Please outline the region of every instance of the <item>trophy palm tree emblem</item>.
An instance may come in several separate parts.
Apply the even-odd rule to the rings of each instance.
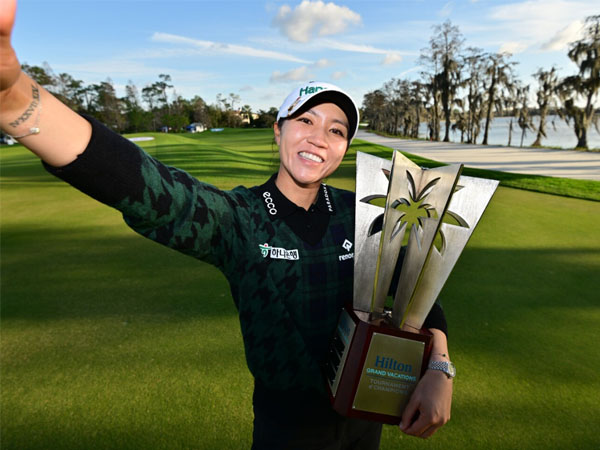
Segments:
[[[390,242],[403,231],[408,231],[402,240],[406,242],[411,232],[415,232],[419,235],[418,231],[422,229],[424,219],[437,219],[438,215],[434,206],[427,202],[427,197],[432,193],[441,177],[430,180],[423,188],[419,190],[411,173],[407,169],[406,174],[408,197],[401,197],[391,201],[390,208],[398,212],[395,217],[390,236]],[[468,228],[467,222],[458,214],[447,209],[441,222]],[[372,195],[363,198],[359,201],[384,208],[386,195]],[[374,218],[369,228],[369,236],[377,233],[383,229],[384,212]],[[444,235],[441,228],[438,233],[440,239],[436,239],[436,246],[441,253],[443,249]],[[383,170],[384,175],[389,179],[391,171]],[[461,189],[461,185],[456,185],[455,192]]]

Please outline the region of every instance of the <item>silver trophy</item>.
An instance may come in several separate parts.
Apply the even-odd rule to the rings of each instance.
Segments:
[[[335,337],[332,342],[326,374],[332,405],[341,414],[389,423],[398,423],[403,410],[427,365],[431,344],[431,334],[421,327],[498,185],[498,181],[461,176],[462,165],[451,165],[433,169],[422,169],[398,152],[394,151],[392,161],[357,152],[354,284],[353,303],[342,311]],[[398,286],[392,300],[387,298],[401,250],[404,254],[399,275]],[[408,327],[416,332],[407,332]]]

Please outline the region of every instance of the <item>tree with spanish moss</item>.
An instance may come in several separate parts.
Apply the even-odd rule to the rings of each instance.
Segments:
[[[463,81],[462,86],[465,91],[466,95],[457,105],[463,109],[461,114],[465,116],[463,121],[466,135],[466,142],[475,144],[481,130],[481,124],[485,110],[484,105],[484,93],[485,89],[484,82],[485,56],[482,49],[473,47],[469,47],[466,54],[463,58],[462,64],[463,70]],[[461,133],[461,143],[463,138]]]
[[[490,127],[495,111],[501,111],[503,107],[503,101],[507,93],[510,95],[513,88],[513,75],[512,68],[516,63],[509,60],[511,54],[505,53],[499,53],[497,54],[489,54],[487,57],[487,62],[485,70],[486,100],[485,98],[486,110],[486,118],[482,143],[484,145],[488,144],[489,127]]]
[[[556,67],[553,67],[549,70],[540,69],[533,75],[538,82],[538,88],[536,92],[537,101],[539,113],[539,123],[536,138],[532,145],[535,146],[540,146],[542,139],[546,137],[545,124],[549,109],[557,105],[556,96],[559,81]]]
[[[411,81],[409,89],[409,100],[411,119],[411,124],[410,132],[407,134],[412,138],[418,138],[420,125],[424,113],[425,99],[425,88],[424,84],[418,81]]]
[[[401,119],[402,98],[400,80],[393,77],[390,81],[385,82],[381,89],[385,96],[386,101],[384,105],[385,113],[385,131],[390,134],[395,135],[399,134]]]
[[[514,97],[516,109],[515,111],[518,125],[521,130],[520,148],[523,144],[527,131],[533,129],[533,125],[531,117],[529,113],[529,93],[530,85],[523,86],[520,83],[515,86],[515,97]]]
[[[434,77],[435,89],[439,95],[440,100],[445,122],[445,127],[444,142],[449,142],[449,137],[451,122],[451,115],[455,97],[460,85],[461,71],[460,54],[464,40],[457,26],[452,25],[448,19],[443,24],[434,26],[434,34],[430,39],[430,47],[421,50],[421,61],[430,67],[434,70],[433,77]]]
[[[425,110],[428,116],[428,139],[436,141],[440,141],[441,117],[441,75],[433,73],[422,72],[421,74],[422,78],[426,80],[423,84],[425,88]]]
[[[569,49],[568,56],[579,68],[578,74],[567,77],[560,82],[558,89],[559,96],[563,105],[562,115],[568,122],[572,121],[577,140],[576,148],[588,149],[587,138],[587,131],[592,122],[598,130],[599,117],[594,112],[594,101],[598,94],[600,87],[600,15],[587,17],[583,38],[572,43]],[[578,106],[578,102],[582,102],[583,106]]]
[[[369,129],[380,132],[384,131],[385,127],[385,107],[386,99],[384,94],[380,88],[365,94],[363,98],[362,112],[361,117],[369,123]]]

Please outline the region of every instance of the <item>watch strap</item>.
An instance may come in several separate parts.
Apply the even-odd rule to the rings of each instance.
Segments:
[[[436,370],[441,371],[446,374],[447,378],[454,378],[456,374],[456,370],[452,362],[446,361],[430,361],[428,365],[428,369]]]

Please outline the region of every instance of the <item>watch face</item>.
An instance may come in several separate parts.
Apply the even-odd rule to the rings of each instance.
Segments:
[[[456,369],[453,363],[452,362],[448,362],[448,373],[450,377],[455,377],[456,373]]]

